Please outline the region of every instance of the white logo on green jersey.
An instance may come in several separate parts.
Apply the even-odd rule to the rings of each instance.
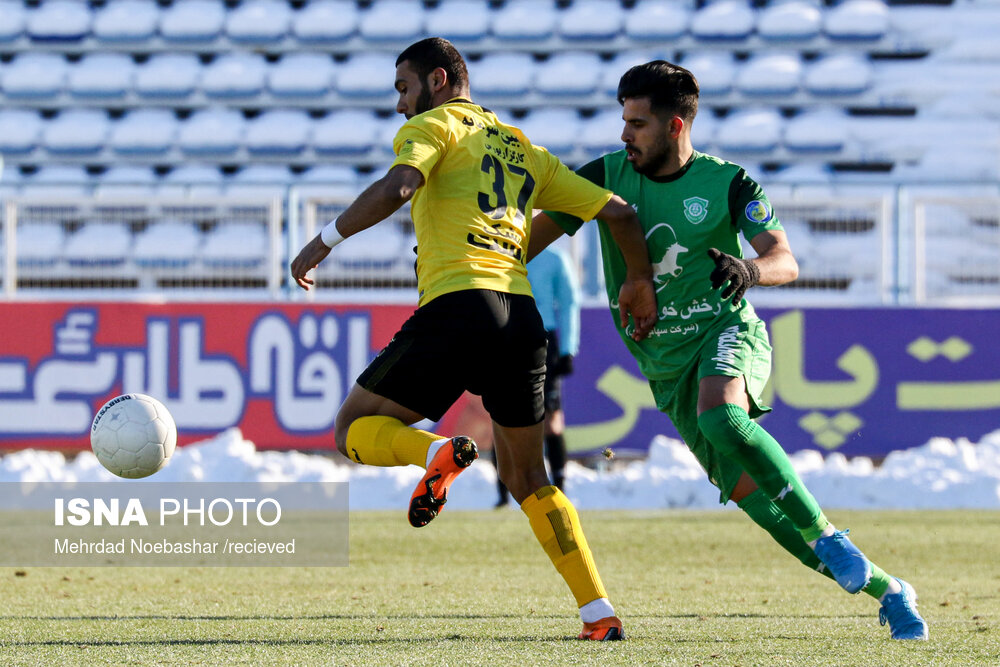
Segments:
[[[654,281],[658,292],[674,278],[680,275],[683,270],[679,265],[678,260],[679,255],[688,250],[677,242],[677,237],[672,227],[665,223],[660,223],[649,230],[646,235],[646,241],[653,259],[662,251],[662,256],[657,260],[652,262]]]
[[[683,201],[685,218],[693,224],[697,224],[703,221],[707,216],[709,201],[701,197],[691,197]]]

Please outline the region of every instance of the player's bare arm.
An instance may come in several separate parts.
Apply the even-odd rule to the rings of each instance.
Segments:
[[[527,251],[527,261],[529,262],[543,250],[562,235],[565,232],[552,219],[541,211],[536,211],[532,218],[531,231]]]
[[[757,258],[745,259],[733,256],[714,248],[708,249],[708,255],[716,265],[710,277],[714,289],[722,289],[721,296],[724,300],[731,298],[734,305],[738,305],[748,289],[757,285],[774,286],[794,281],[798,274],[798,266],[788,244],[785,232],[772,230],[757,234],[750,242],[758,254]]]
[[[342,238],[347,238],[374,225],[388,217],[413,197],[416,191],[425,181],[419,169],[406,165],[396,165],[385,176],[368,187],[335,222],[337,234]],[[324,242],[321,231],[305,246],[291,264],[291,275],[299,286],[306,290],[315,282],[306,275],[327,257],[333,247]]]
[[[634,210],[621,197],[614,195],[595,217],[605,223],[622,254],[627,268],[627,276],[621,287],[619,294],[619,309],[622,327],[627,326],[630,313],[635,322],[635,330],[631,337],[638,342],[647,336],[657,322],[657,309],[654,286],[652,280],[653,275],[645,239],[639,219]]]
[[[759,233],[749,241],[758,256],[752,260],[760,271],[760,278],[758,284],[764,286],[775,286],[784,284],[794,281],[798,276],[798,264],[791,250],[785,231],[771,230]]]

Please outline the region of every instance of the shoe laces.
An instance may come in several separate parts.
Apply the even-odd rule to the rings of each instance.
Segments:
[[[837,550],[833,556],[838,562],[853,559],[857,554],[851,552],[844,544],[851,529],[846,529],[842,531],[836,531],[826,539],[832,540],[837,546],[842,548]]]
[[[888,622],[891,628],[898,628],[907,621],[911,620],[916,613],[906,592],[904,586],[904,590],[899,593],[888,596],[879,610],[879,619],[880,625],[884,626]],[[891,598],[898,597],[898,602]]]

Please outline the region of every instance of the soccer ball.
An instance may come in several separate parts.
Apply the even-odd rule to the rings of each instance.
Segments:
[[[97,413],[91,426],[91,444],[94,453],[102,465],[117,476],[133,479],[146,477],[156,472],[166,465],[175,449],[177,435],[174,420],[162,403],[148,395],[132,393],[118,396],[110,400]]]

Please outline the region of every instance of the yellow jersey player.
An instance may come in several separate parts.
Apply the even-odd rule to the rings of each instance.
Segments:
[[[623,327],[631,316],[637,340],[647,335],[656,318],[652,272],[638,218],[622,199],[576,175],[519,131],[471,101],[466,64],[449,41],[432,37],[409,46],[397,58],[395,85],[399,97],[396,110],[407,118],[394,141],[396,159],[386,175],[361,194],[344,213],[304,247],[291,265],[292,278],[306,290],[313,282],[307,275],[339,242],[383,220],[409,200],[418,242],[417,268],[419,307],[358,379],[340,409],[334,426],[338,451],[359,463],[382,466],[419,465],[427,470],[410,499],[409,521],[419,528],[434,519],[445,502],[451,481],[479,456],[474,441],[463,436],[449,438],[410,427],[424,418],[437,421],[465,390],[480,395],[493,423],[500,476],[528,518],[533,532],[574,595],[584,626],[580,639],[613,640],[625,638],[622,625],[608,599],[573,505],[547,478],[542,455],[546,345],[545,330],[533,300],[525,266],[533,208],[560,210],[585,219],[596,217],[607,225],[628,268],[618,299]]]

